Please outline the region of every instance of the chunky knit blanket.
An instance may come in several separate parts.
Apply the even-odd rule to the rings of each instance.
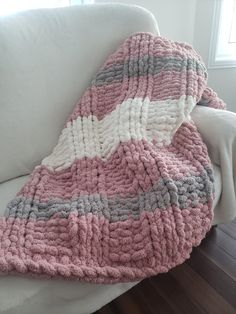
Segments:
[[[212,206],[213,198],[213,174],[206,147],[189,115],[196,104],[219,108],[223,108],[224,104],[211,89],[206,86],[206,69],[200,57],[189,45],[175,42],[147,33],[137,33],[128,38],[108,59],[96,75],[69,117],[53,152],[34,169],[28,181],[13,200],[8,204],[5,216],[0,218],[0,272],[4,274],[9,273],[28,273],[52,277],[60,276],[98,283],[110,283],[132,281],[164,272],[181,263],[190,256],[193,247],[199,245],[211,226],[213,214]]]

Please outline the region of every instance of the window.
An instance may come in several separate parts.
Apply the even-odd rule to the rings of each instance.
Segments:
[[[213,2],[215,3],[213,22],[212,27],[212,34],[210,47],[209,60],[209,68],[232,67],[236,67],[236,0],[218,0]]]
[[[0,0],[0,15],[7,15],[13,13],[14,13],[25,10],[41,8],[45,8],[60,7],[73,5],[80,4],[84,4],[93,3],[93,0]]]

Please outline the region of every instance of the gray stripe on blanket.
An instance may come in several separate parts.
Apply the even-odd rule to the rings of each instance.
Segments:
[[[180,180],[162,179],[150,190],[133,197],[107,197],[99,194],[89,195],[84,195],[69,201],[54,198],[44,203],[18,196],[8,204],[7,211],[7,216],[23,218],[48,219],[58,212],[61,217],[68,217],[69,213],[73,211],[77,211],[79,215],[83,215],[91,213],[103,216],[112,222],[125,220],[131,215],[134,219],[138,219],[142,211],[153,211],[158,208],[165,210],[171,206],[175,205],[182,209],[190,207],[197,207],[199,203],[206,204],[212,196],[213,188],[213,178],[211,169],[209,169],[207,174],[206,172],[200,176],[187,177]]]
[[[132,77],[148,75],[154,75],[159,73],[164,70],[167,71],[182,71],[182,69],[186,67],[190,70],[198,71],[201,74],[205,72],[205,68],[199,63],[191,59],[186,59],[174,57],[157,57],[146,55],[144,57],[131,59],[123,63],[118,63],[111,66],[102,70],[97,74],[92,82],[92,85],[101,86],[99,85],[109,84],[115,81],[116,82],[122,81],[124,77]]]

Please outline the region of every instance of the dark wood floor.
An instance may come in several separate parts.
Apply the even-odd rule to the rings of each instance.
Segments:
[[[190,259],[183,264],[173,269],[168,274],[163,274],[144,280],[127,292],[93,314],[195,314],[236,314],[236,220],[230,223],[212,228],[207,237],[200,246],[194,249]]]

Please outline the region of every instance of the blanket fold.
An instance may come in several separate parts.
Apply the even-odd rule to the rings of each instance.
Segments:
[[[52,276],[60,276],[98,283],[111,283],[137,280],[164,272],[181,263],[189,257],[193,247],[199,245],[210,228],[213,217],[212,203],[213,199],[213,174],[206,147],[196,127],[190,117],[190,113],[196,104],[218,108],[225,108],[224,104],[211,89],[206,86],[207,74],[206,69],[200,57],[189,45],[175,42],[147,33],[136,33],[128,38],[108,59],[96,75],[70,115],[54,149],[32,173],[29,180],[7,207],[5,217],[0,217],[0,272],[4,274],[13,272]]]

